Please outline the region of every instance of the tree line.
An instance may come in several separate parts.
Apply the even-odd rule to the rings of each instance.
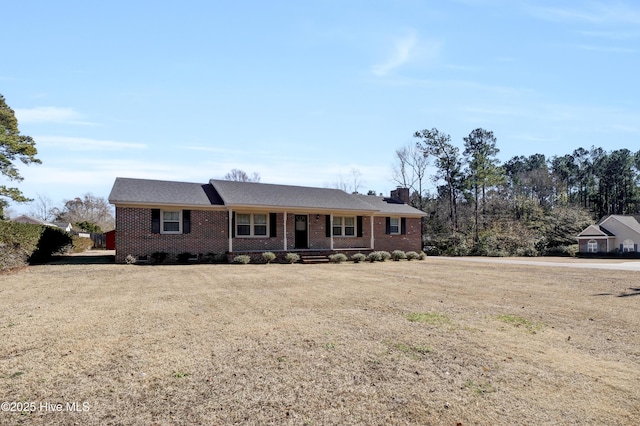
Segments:
[[[593,221],[610,214],[640,214],[640,153],[624,149],[608,151],[598,147],[578,148],[567,154],[548,158],[543,154],[515,156],[502,164],[498,158],[497,140],[493,132],[480,128],[473,130],[463,141],[462,149],[451,142],[451,136],[433,127],[415,132],[416,143],[397,149],[393,180],[399,185],[410,188],[413,206],[429,214],[425,222],[426,243],[438,251],[453,254],[532,255],[574,251],[575,236]],[[426,190],[429,180],[436,182],[436,189],[433,193]]]

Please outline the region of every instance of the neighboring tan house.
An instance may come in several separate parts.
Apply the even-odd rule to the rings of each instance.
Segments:
[[[399,188],[388,197],[351,194],[335,189],[216,180],[212,180],[205,184],[124,178],[116,178],[108,201],[116,206],[116,262],[123,262],[129,254],[135,257],[148,256],[156,252],[166,252],[173,258],[182,253],[201,255],[208,253],[234,255],[242,253],[282,252],[351,253],[378,250],[420,251],[422,245],[421,218],[427,214],[408,205],[409,190]]]
[[[580,253],[608,253],[615,252],[619,253],[638,252],[638,244],[640,241],[640,224],[636,217],[623,215],[611,215],[606,217],[596,224],[588,227],[577,236]]]

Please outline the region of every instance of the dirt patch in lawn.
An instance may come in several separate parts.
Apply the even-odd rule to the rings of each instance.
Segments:
[[[133,266],[127,265],[43,265],[0,277],[0,401],[21,402],[25,412],[0,412],[0,424],[366,424],[595,424],[624,425],[640,423],[640,272],[589,270],[518,265],[475,264],[429,259],[424,261],[325,265],[244,265]]]

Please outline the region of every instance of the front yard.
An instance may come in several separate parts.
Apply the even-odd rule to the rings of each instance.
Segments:
[[[143,266],[121,265],[43,265],[0,276],[0,399],[25,412],[0,411],[0,424],[411,424],[638,424],[640,418],[640,296],[636,298],[640,272],[572,269],[526,265],[482,264],[429,259],[419,262],[304,265],[204,265]]]

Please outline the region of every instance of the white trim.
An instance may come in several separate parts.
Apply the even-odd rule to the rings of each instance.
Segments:
[[[375,243],[374,232],[374,218],[373,214],[370,218],[370,228],[371,232],[370,243],[370,247],[372,250],[376,247],[374,247]]]
[[[233,252],[233,212],[231,208],[228,208],[228,236],[229,242],[228,240],[229,249],[229,253]]]
[[[329,229],[330,235],[330,250],[334,251],[334,246],[333,227],[333,213],[332,213],[329,215],[330,219],[330,231]]]
[[[333,216],[332,219],[331,234],[341,238],[353,238],[357,237],[357,216]],[[339,226],[341,230],[339,235],[334,235],[334,227],[338,227]],[[353,226],[347,226],[346,224],[346,219],[353,219]],[[353,234],[347,236],[346,231],[347,227],[349,228],[353,228]],[[341,219],[340,221],[340,225],[336,225],[332,222],[337,218]]]
[[[183,221],[183,214],[182,210],[160,210],[160,234],[165,234],[172,235],[183,234],[183,225],[182,227]],[[166,231],[164,228],[165,223],[175,223],[178,223],[178,231]],[[178,220],[165,220],[165,213],[178,213]]]
[[[236,238],[269,238],[270,222],[270,213],[255,212],[257,213],[236,212],[235,229],[235,234]],[[241,235],[238,231],[238,226],[249,226],[249,234],[243,234]],[[257,215],[265,216],[265,224],[255,224],[255,216]],[[249,223],[239,224],[239,215],[245,215],[249,216]],[[265,226],[265,234],[255,234],[255,226]]]
[[[284,247],[284,251],[287,251],[287,213],[286,210],[283,214],[283,231]]]
[[[402,221],[400,217],[389,216],[390,220],[389,225],[389,235],[400,235],[402,231],[401,228]],[[391,221],[396,220],[397,220],[397,232],[393,232],[392,229],[392,225]]]

